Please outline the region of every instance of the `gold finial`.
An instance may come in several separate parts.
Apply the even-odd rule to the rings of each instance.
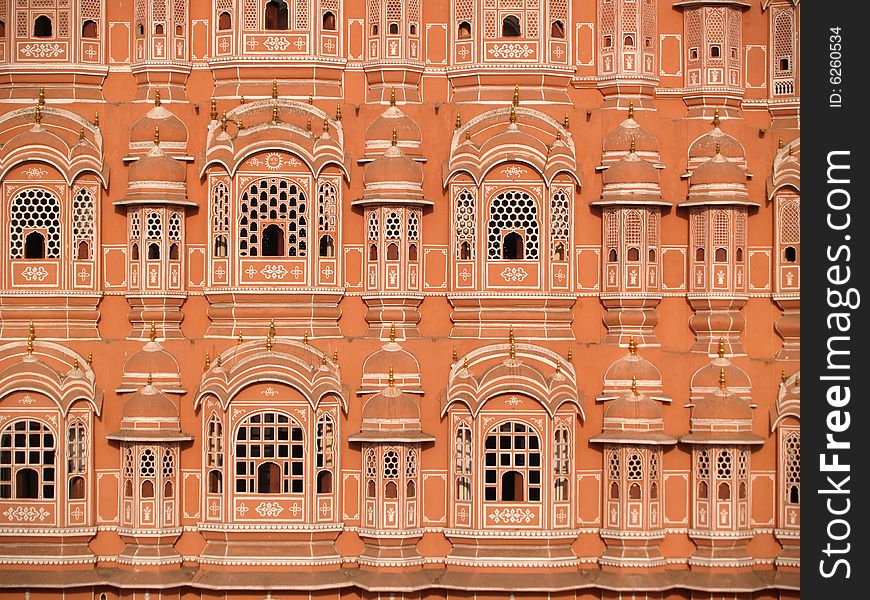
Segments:
[[[564,129],[569,129],[570,123],[569,119],[569,115],[566,113],[564,117],[563,124]]]
[[[472,139],[471,131],[470,130],[466,130],[465,135],[465,140],[470,142]]]
[[[714,127],[719,127],[720,123],[720,111],[719,107],[716,107],[714,111],[714,115],[712,123]]]
[[[715,150],[716,155],[720,154],[721,150],[721,142],[717,140]]]
[[[389,338],[390,342],[395,342],[396,340],[396,331],[395,324],[391,323]]]
[[[338,349],[335,349],[333,353],[332,359],[333,363],[337,364],[338,362],[339,357],[339,353]]]
[[[152,320],[150,328],[150,340],[151,342],[155,342],[157,336],[155,323]]]
[[[465,370],[468,370],[469,366],[468,359],[467,357],[464,357],[463,363],[463,367],[461,367]]]
[[[798,388],[800,388],[800,376],[798,375],[795,380],[794,385]]]
[[[562,138],[561,133],[562,132],[558,131],[556,133],[556,141],[561,141]]]
[[[154,104],[157,107],[161,106],[161,96],[159,88],[155,89]]]
[[[93,352],[89,352],[86,360],[86,364],[90,367],[92,365],[93,361]]]
[[[516,354],[515,339],[513,330],[512,325],[509,330],[509,339],[510,349],[509,354],[511,359],[516,359]]]
[[[720,366],[719,377],[719,389],[723,391],[727,389],[726,382],[725,368]]]
[[[272,106],[272,122],[274,123],[278,123],[279,119],[278,107],[277,103]]]
[[[206,371],[210,369],[211,365],[211,359],[210,354],[207,350],[205,358],[205,369]]]
[[[277,80],[273,78],[271,91],[271,95],[273,100],[277,100],[278,98],[278,89]]]
[[[155,126],[154,139],[154,143],[155,147],[160,145],[160,139],[159,126]]]
[[[633,120],[634,116],[634,103],[633,99],[630,99],[629,103],[628,112],[628,118]]]
[[[394,369],[392,365],[390,365],[388,375],[388,382],[389,386],[393,386],[395,382],[395,376]]]
[[[221,121],[220,126],[221,130],[225,132],[227,131],[228,121],[227,116],[225,111],[221,115]]]
[[[516,114],[516,106],[512,104],[511,106],[509,119],[511,124],[515,124],[517,119]]]
[[[389,99],[390,106],[394,106],[396,105],[396,101],[395,88],[391,88],[390,93],[390,101]]]
[[[274,319],[271,319],[270,322],[268,333],[269,337],[275,337],[276,333],[275,324]]]
[[[637,376],[635,373],[633,376],[632,374],[632,379],[631,390],[634,396],[638,396],[639,394],[637,384]]]
[[[778,149],[782,149],[784,147],[784,143],[782,137],[779,137],[778,140]]]
[[[153,377],[151,373],[149,373],[147,379],[147,385],[150,386],[153,384]]]
[[[79,141],[80,143],[85,141],[85,129],[83,126],[80,130],[79,135]]]
[[[784,383],[785,383],[787,379],[787,375],[785,369],[781,370],[781,382]]]
[[[635,336],[631,336],[629,340],[628,347],[630,355],[635,356],[636,356],[637,352],[637,343],[634,337]]]
[[[556,373],[560,373],[562,372],[562,368],[561,363],[560,361],[557,361],[555,367],[555,371]]]
[[[314,100],[312,95],[309,95],[308,98],[308,103],[309,105],[313,105],[314,104]]]
[[[306,345],[308,345],[309,332],[306,330],[303,335],[303,343]]]
[[[306,130],[310,133],[312,130],[312,125],[311,120],[312,119],[308,118],[306,124]]]
[[[567,352],[567,357],[566,357],[568,362],[573,362],[573,352],[571,348],[569,348]]]
[[[391,134],[391,145],[396,147],[397,143],[397,131],[394,127]]]
[[[325,354],[321,356],[321,365],[326,367],[328,359],[326,355]]]
[[[271,337],[267,335],[266,340],[266,348],[268,352],[271,352],[273,347],[273,341]]]
[[[725,339],[722,337],[720,337],[718,343],[718,356],[719,358],[723,358],[725,357],[726,349]]]
[[[453,347],[452,352],[451,358],[451,362],[454,363],[458,361],[457,351],[455,347]]]
[[[246,104],[246,99],[244,95],[243,95],[241,96],[240,97],[240,104],[242,105]]]
[[[37,104],[35,108],[34,116],[34,120],[36,124],[41,124],[42,116],[42,110],[41,105]]]
[[[216,365],[217,367],[221,367],[222,363],[222,358],[221,354],[216,354]]]
[[[342,120],[342,115],[341,106],[337,105],[334,118],[337,122]]]
[[[73,366],[73,370],[79,370],[80,366],[79,362],[77,357],[74,358]]]
[[[210,111],[209,115],[211,120],[213,121],[217,120],[217,116],[216,99],[211,97],[210,102]]]
[[[240,332],[238,335],[237,339],[237,343],[240,344],[242,344],[244,340],[243,337],[242,333]]]
[[[515,86],[515,87],[513,95],[512,104],[515,107],[519,105],[519,86],[518,82]]]
[[[328,133],[330,128],[329,119],[327,118],[328,119],[324,119],[322,129],[324,134]]]
[[[31,355],[33,351],[33,343],[35,339],[35,331],[34,326],[32,321],[30,321],[28,331],[28,338],[27,349],[28,355]]]
[[[629,153],[633,153],[632,154],[636,152],[636,144],[635,139],[636,138],[632,137],[630,143]]]
[[[455,122],[455,129],[457,129],[461,128],[462,124],[461,113],[457,111],[457,114]]]
[[[94,127],[99,128],[100,126],[100,124],[99,113],[95,113],[93,124]]]
[[[45,87],[44,85],[40,85],[38,97],[38,105],[42,106],[45,105]]]

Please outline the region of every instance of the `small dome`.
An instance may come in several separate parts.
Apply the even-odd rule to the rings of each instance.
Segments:
[[[392,339],[368,357],[363,363],[360,394],[373,393],[384,388],[388,383],[390,370],[392,369],[395,385],[405,391],[415,393],[422,393],[419,363],[415,357]]]
[[[605,410],[604,417],[605,422],[608,420],[625,420],[629,421],[646,420],[661,420],[662,416],[661,409],[657,403],[645,395],[629,391],[629,392],[608,404]]]
[[[122,380],[120,385],[116,392],[121,393],[127,393],[135,391],[143,386],[148,378],[152,377],[153,385],[165,393],[185,393],[181,386],[179,365],[173,355],[160,345],[156,340],[152,339],[141,349],[129,356],[124,365]]]
[[[115,205],[147,204],[181,205],[195,206],[196,204],[188,199],[186,191],[186,166],[166,153],[159,145],[155,144],[147,154],[133,163],[129,168],[127,190],[124,199],[115,202]]]
[[[394,385],[386,388],[381,392],[371,397],[364,406],[362,413],[363,429],[368,425],[388,423],[393,423],[397,421],[415,421],[419,429],[420,410],[416,400]]]
[[[139,391],[131,395],[125,403],[122,410],[122,422],[129,420],[141,421],[146,420],[175,420],[178,426],[179,413],[174,403],[170,399],[151,384],[148,384]]]
[[[739,367],[725,357],[724,341],[720,341],[719,350],[719,356],[696,371],[691,380],[691,400],[696,401],[720,388],[720,379],[723,371],[730,391],[747,400],[750,398],[751,384],[749,376]]]
[[[746,401],[727,389],[719,389],[707,395],[697,402],[692,411],[692,421],[726,421],[730,422],[737,421],[752,421],[752,409]]]
[[[416,187],[422,187],[423,179],[423,171],[419,164],[407,157],[397,145],[392,145],[385,151],[383,155],[366,166],[363,173],[363,180],[364,186],[395,185],[402,187],[410,185]]]
[[[605,154],[612,153],[627,153],[633,141],[637,152],[659,155],[659,144],[657,138],[650,132],[639,125],[633,118],[633,111],[630,111],[630,116],[617,127],[606,135],[603,141],[603,150]]]
[[[711,159],[695,169],[690,176],[690,185],[727,184],[741,184],[745,185],[747,178],[745,171],[735,163],[727,159],[721,153],[717,153]]]
[[[368,126],[365,135],[365,147],[367,156],[375,156],[390,146],[393,133],[395,130],[398,140],[398,145],[405,151],[417,155],[422,141],[422,131],[415,121],[406,115],[395,105],[391,105]]]
[[[161,143],[168,149],[172,151],[185,151],[188,138],[187,130],[183,122],[176,116],[163,106],[158,104],[134,123],[130,130],[130,140],[129,147],[132,152],[140,153],[150,148],[154,138],[155,130],[159,129]]]
[[[635,152],[631,152],[624,157],[605,170],[603,174],[603,183],[605,186],[611,184],[634,183],[643,183],[659,185],[659,177],[658,170],[649,162],[641,158]]]
[[[721,154],[729,159],[743,160],[745,157],[744,149],[737,139],[726,133],[721,130],[718,125],[714,125],[714,127],[711,131],[695,140],[690,146],[688,155],[690,160],[708,160],[717,154]]]
[[[630,392],[633,381],[636,377],[637,387],[642,393],[654,398],[669,401],[664,395],[661,372],[654,364],[637,353],[637,345],[632,336],[629,342],[629,352],[616,360],[609,366],[604,375],[604,385],[601,399],[611,399]]]

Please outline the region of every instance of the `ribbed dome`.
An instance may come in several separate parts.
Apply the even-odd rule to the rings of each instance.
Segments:
[[[390,369],[392,369],[395,385],[407,392],[421,393],[420,366],[415,357],[392,339],[368,357],[365,361],[362,368],[361,394],[372,393],[382,389],[388,382]]]
[[[610,420],[657,420],[661,421],[662,417],[661,409],[657,403],[645,395],[628,392],[619,398],[609,403],[605,410],[604,417],[605,421]]]
[[[415,121],[406,115],[395,105],[391,105],[368,126],[365,136],[366,156],[373,156],[381,152],[390,145],[393,132],[395,130],[398,140],[398,145],[405,151],[415,155],[419,153],[419,149],[422,141],[422,131]]]
[[[363,428],[369,425],[392,423],[396,421],[416,421],[419,427],[420,411],[416,401],[411,395],[405,393],[398,387],[392,385],[370,398],[364,406],[362,414]]]
[[[603,389],[601,399],[608,399],[617,398],[631,391],[632,383],[636,378],[637,388],[644,394],[653,398],[668,400],[664,395],[661,371],[653,363],[638,354],[636,343],[632,337],[629,342],[629,351],[611,364],[605,372]]]
[[[725,184],[745,184],[747,179],[745,171],[735,163],[728,160],[722,153],[717,153],[708,161],[700,166],[691,174],[690,181],[690,185]]]
[[[659,146],[657,138],[650,132],[642,127],[634,120],[633,116],[629,116],[616,128],[607,134],[603,141],[603,149],[604,153],[617,153],[628,152],[633,140],[637,152],[658,154],[659,150]]]
[[[117,201],[114,205],[144,204],[185,205],[195,206],[196,204],[188,199],[186,193],[186,166],[166,153],[159,145],[155,144],[147,154],[133,163],[129,168],[127,190],[124,199]]]
[[[690,160],[706,160],[712,158],[717,154],[721,154],[727,158],[732,159],[742,159],[745,157],[743,148],[736,138],[724,132],[716,125],[710,132],[700,137],[691,144],[688,155]]]
[[[659,177],[658,170],[649,162],[641,158],[635,152],[631,152],[604,171],[603,176],[603,185],[626,183],[644,183],[658,185],[659,181]]]
[[[165,395],[152,385],[148,384],[139,391],[132,394],[125,403],[122,410],[122,422],[129,419],[158,420],[174,419],[177,421],[179,417],[178,411],[174,403]]]
[[[397,145],[391,145],[381,156],[366,166],[363,173],[363,182],[366,187],[380,185],[394,185],[405,188],[409,185],[416,187],[421,187],[423,182],[423,171],[419,164],[407,157]]]
[[[174,403],[149,381],[142,389],[130,395],[122,408],[121,417],[121,429],[117,432],[110,434],[107,438],[117,440],[170,441],[185,441],[193,438],[181,432],[179,412]]]
[[[143,348],[130,355],[124,365],[122,380],[116,392],[121,393],[133,392],[143,386],[148,378],[152,379],[153,385],[165,393],[185,393],[181,386],[179,365],[173,355],[164,348],[154,339],[145,344]]]
[[[748,403],[743,399],[726,389],[717,389],[697,402],[692,411],[692,420],[707,421],[752,421],[752,410]]]
[[[149,148],[154,138],[155,129],[159,128],[161,143],[171,150],[184,151],[188,140],[187,129],[181,120],[162,105],[156,105],[143,116],[134,123],[130,130],[130,150],[134,152]]]

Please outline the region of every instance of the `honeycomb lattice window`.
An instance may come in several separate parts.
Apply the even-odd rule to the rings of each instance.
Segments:
[[[797,430],[785,436],[784,443],[785,454],[784,469],[785,499],[788,504],[799,504],[800,500],[800,434]]]
[[[259,19],[258,0],[245,0],[244,11],[244,29],[251,31],[258,30],[259,28]]]
[[[412,449],[408,451],[406,456],[405,469],[405,478],[411,479],[416,477],[417,467],[417,454],[415,450]]]
[[[85,188],[80,188],[75,193],[73,197],[73,248],[79,248],[82,242],[86,243],[89,250],[93,248],[94,244],[95,203],[92,191]],[[88,259],[91,256],[78,256],[78,258]]]
[[[181,238],[181,218],[179,214],[175,212],[172,212],[169,218],[168,227],[168,239],[172,241],[179,241]]]
[[[709,451],[705,449],[698,452],[696,471],[696,477],[701,480],[706,480],[710,478],[710,456]]]
[[[41,188],[31,188],[20,191],[13,199],[10,208],[10,254],[12,258],[23,258],[25,254],[25,241],[28,234],[32,231],[38,231],[43,235],[45,242],[44,258],[59,258],[61,246],[61,211],[59,199],[52,193]]]
[[[379,238],[379,216],[377,211],[373,211],[369,214],[368,227],[368,241],[377,241]]]
[[[800,200],[797,198],[792,198],[782,202],[780,213],[780,241],[784,244],[796,244],[800,243]]]
[[[227,186],[223,181],[219,181],[213,188],[212,197],[212,226],[214,233],[228,233],[230,226],[229,203],[229,191]]]
[[[692,214],[692,242],[694,247],[699,248],[706,248],[707,244],[707,230],[708,224],[706,211],[697,208]]]
[[[309,16],[310,12],[309,3],[312,0],[296,0],[295,5],[295,17],[296,29],[303,32],[309,28]]]
[[[619,481],[621,477],[620,460],[619,452],[615,450],[612,450],[609,456],[608,465],[608,476],[611,481]]]
[[[717,459],[717,469],[716,473],[717,479],[730,479],[732,476],[732,470],[733,460],[731,452],[729,449],[723,449],[718,452]]]
[[[166,448],[163,455],[162,462],[162,477],[167,478],[174,476],[174,456],[170,448]]]
[[[475,199],[473,191],[467,188],[459,191],[455,197],[455,226],[457,246],[456,249],[456,260],[469,259],[474,259],[475,247]]]
[[[146,223],[146,239],[153,240],[160,240],[162,236],[162,218],[160,214],[156,212],[151,212],[147,214]]]
[[[649,477],[651,481],[656,481],[659,476],[659,454],[657,450],[653,450],[650,452],[649,465]]]
[[[130,238],[135,241],[139,239],[141,235],[141,219],[139,211],[135,211],[130,213]]]
[[[729,215],[724,211],[715,211],[713,218],[713,244],[718,246],[720,245],[727,246],[729,242]]]
[[[324,181],[318,187],[318,231],[336,231],[337,215],[336,190],[335,185],[330,182]]]
[[[389,450],[384,454],[383,463],[383,477],[386,479],[395,479],[399,478],[399,472],[400,474],[399,466],[400,460],[397,452],[393,450]]]
[[[650,209],[647,215],[647,242],[650,249],[657,249],[659,244],[659,215],[658,211],[654,209]]]
[[[558,190],[553,195],[551,201],[551,233],[552,241],[567,241],[570,235],[570,217],[569,202],[567,194],[563,190]]]
[[[746,480],[748,473],[748,460],[749,456],[747,450],[740,450],[738,456],[738,478],[742,480]]]
[[[135,465],[134,452],[132,447],[127,446],[124,448],[123,471],[123,475],[125,479],[133,479],[135,472]]]
[[[638,453],[632,453],[629,457],[627,463],[627,480],[643,480],[643,461],[641,457]]]
[[[419,240],[419,219],[418,212],[414,211],[409,211],[408,219],[407,232],[408,240],[415,241]]]
[[[387,239],[394,240],[401,239],[401,217],[395,212],[389,212],[385,220],[385,225],[384,238]]]
[[[307,253],[307,230],[308,224],[306,215],[307,203],[304,191],[294,183],[282,178],[269,178],[250,182],[240,197],[239,242],[240,256],[254,256],[274,255],[274,247],[267,248],[264,232],[269,226],[278,225],[283,236],[283,255],[290,257],[304,257]],[[282,246],[278,243],[277,250]]]
[[[156,459],[153,450],[149,448],[145,448],[140,456],[139,467],[139,473],[140,477],[148,478],[156,476]]]
[[[377,476],[377,462],[374,450],[369,449],[366,455],[365,468],[365,474],[367,479],[375,479]]]
[[[523,191],[509,191],[498,194],[492,201],[490,207],[490,216],[488,226],[488,258],[493,259],[502,259],[502,234],[507,231],[519,231],[523,233],[525,247],[524,260],[537,260],[539,256],[539,227],[537,217],[537,206],[531,195]]]

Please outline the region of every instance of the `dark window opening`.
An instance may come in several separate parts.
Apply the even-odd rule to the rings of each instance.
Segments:
[[[522,260],[524,257],[525,244],[522,236],[516,232],[511,232],[504,236],[502,247],[502,258],[510,260]]]
[[[639,257],[639,249],[636,247],[629,247],[627,254],[627,260],[636,262],[640,260]]]
[[[84,478],[80,476],[70,478],[68,486],[68,494],[70,500],[80,500],[85,498],[85,482]]]
[[[418,257],[417,244],[411,243],[408,248],[408,261],[417,261]]]
[[[172,498],[174,493],[174,487],[171,481],[165,481],[164,486],[164,498]]]
[[[4,20],[0,20],[0,37],[5,37],[5,29],[6,25]]]
[[[319,247],[319,257],[330,258],[334,257],[335,250],[334,249],[334,243],[332,237],[329,235],[325,235],[320,238]]]
[[[650,248],[648,254],[648,259],[650,263],[652,263],[656,261],[656,250],[652,248]]]
[[[164,28],[163,24],[156,24],[154,30],[155,35],[160,35],[164,34]]]
[[[612,501],[620,498],[619,484],[615,481],[611,483],[609,497]]]
[[[144,36],[144,24],[140,23],[138,23],[136,28],[137,34],[140,37]]]
[[[232,18],[229,12],[223,12],[219,14],[218,23],[218,30],[223,31],[231,29],[232,25]]]
[[[615,263],[618,259],[618,255],[616,249],[610,249],[609,253],[608,254],[608,262]]]
[[[40,259],[45,258],[45,237],[42,233],[34,231],[27,234],[25,238],[24,258],[31,259]]]
[[[656,482],[654,482],[650,484],[650,491],[649,495],[651,500],[657,500],[658,498],[658,487]]]
[[[525,491],[523,474],[516,471],[507,471],[502,475],[501,484],[501,500],[507,502],[520,502],[524,501],[524,491]]]
[[[392,261],[399,261],[399,249],[398,244],[394,243],[390,243],[387,247],[386,254],[386,259]]]
[[[691,60],[697,60],[699,55],[698,53],[698,49],[696,48],[691,48],[689,54]]]
[[[551,37],[560,39],[564,39],[565,35],[565,28],[564,23],[560,20],[554,20],[551,26]]]
[[[714,256],[714,261],[718,263],[722,263],[727,262],[727,248],[720,247],[715,249]]]
[[[417,25],[413,23],[409,25],[409,35],[414,36],[418,35],[417,34]]]
[[[151,243],[148,247],[148,259],[155,260],[160,258],[160,249],[159,244],[155,243]]]
[[[732,59],[735,60],[737,59],[737,49],[735,48],[731,48],[730,53]]]
[[[390,35],[398,35],[399,31],[399,27],[398,23],[394,22],[393,22],[389,24],[389,28],[388,30]]]
[[[790,68],[790,62],[789,58],[784,58],[779,59],[779,70],[782,71],[788,71]]]
[[[127,480],[125,483],[124,490],[124,497],[127,498],[132,498],[133,496],[133,484],[131,480]]]
[[[149,480],[144,480],[141,485],[141,491],[140,498],[154,498],[154,486],[153,482]]]
[[[271,224],[264,229],[262,235],[262,256],[284,256],[284,231],[279,225]]]
[[[333,485],[332,480],[332,472],[324,470],[318,473],[317,478],[317,494],[327,494],[332,493],[332,489]]]
[[[787,246],[784,251],[784,258],[785,262],[794,263],[797,261],[797,249],[793,246]]]
[[[175,32],[176,35],[178,36],[182,36],[183,34],[183,26],[181,25],[176,25]]]
[[[140,256],[139,255],[139,245],[134,243],[132,246],[131,251],[131,259],[134,260],[139,260]]]
[[[33,37],[51,37],[53,33],[52,20],[47,15],[40,15],[34,20]]]
[[[717,45],[711,45],[710,48],[710,56],[713,58],[719,58],[721,55],[721,47]]]
[[[265,462],[260,464],[257,470],[257,492],[263,494],[276,494],[281,492],[281,470],[278,464],[271,462]]]
[[[384,495],[385,499],[398,499],[398,487],[396,481],[389,481],[385,486],[385,490]]]
[[[471,260],[471,247],[469,242],[463,241],[460,245],[460,260]]]
[[[222,480],[222,472],[215,470],[211,470],[208,475],[208,479],[207,483],[208,487],[208,493],[222,493],[223,489]]]
[[[632,483],[629,488],[629,499],[634,500],[640,500],[642,497],[642,493],[641,486],[637,483]]]
[[[794,504],[800,504],[800,492],[798,486],[793,485],[789,487],[789,503]]]
[[[86,260],[90,258],[89,245],[87,241],[81,241],[77,248],[77,253],[76,258],[79,260]]]
[[[629,47],[634,47],[634,44],[635,45],[633,36],[627,35],[628,36],[624,36],[624,46]]]
[[[464,21],[459,24],[458,29],[458,39],[467,39],[471,37],[471,33],[472,31],[470,23],[466,21]]]
[[[378,25],[376,24],[372,24],[371,29],[371,35],[378,35],[379,29]]]
[[[738,488],[738,498],[742,500],[746,499],[747,495],[747,486],[745,482],[740,482]]]
[[[226,237],[222,235],[216,237],[214,247],[214,253],[215,257],[227,257],[227,246],[228,248]]]
[[[612,37],[608,35],[603,37],[603,47],[608,48],[612,47]]]
[[[708,486],[707,482],[701,481],[698,486],[698,497],[701,499],[708,499]]]
[[[322,29],[326,31],[336,31],[336,18],[334,12],[328,11],[323,14],[322,25]]]
[[[647,48],[651,48],[652,46],[652,40],[650,37],[646,37],[644,43],[645,47]]]
[[[369,480],[367,484],[366,493],[366,498],[376,498],[376,486],[374,480]]]
[[[265,30],[285,30],[289,29],[289,11],[287,3],[280,0],[270,0],[266,3],[265,12]]]
[[[731,496],[730,487],[728,483],[723,482],[718,485],[718,500],[730,500]]]
[[[406,485],[406,499],[411,498],[416,498],[416,486],[414,480],[409,480]]]
[[[512,15],[507,15],[502,22],[502,37],[521,37],[521,32],[519,17]]]
[[[738,247],[736,250],[735,257],[737,262],[742,263],[744,259],[744,252],[742,247]]]
[[[705,249],[700,247],[698,249],[697,247],[695,254],[695,258],[697,262],[701,262],[705,261]]]
[[[21,499],[35,499],[39,498],[39,477],[36,470],[29,468],[23,468],[17,471],[15,479],[16,483],[16,498]]]
[[[554,260],[562,262],[566,260],[565,254],[565,247],[563,243],[560,242],[555,245],[553,256]]]
[[[378,259],[378,249],[376,244],[371,244],[369,250],[369,260],[372,261],[377,261]]]
[[[91,39],[96,39],[98,36],[97,23],[93,20],[85,20],[82,24],[82,33],[81,31],[82,38]]]
[[[180,258],[179,247],[177,243],[172,243],[170,247],[169,256],[169,260],[179,260]]]

